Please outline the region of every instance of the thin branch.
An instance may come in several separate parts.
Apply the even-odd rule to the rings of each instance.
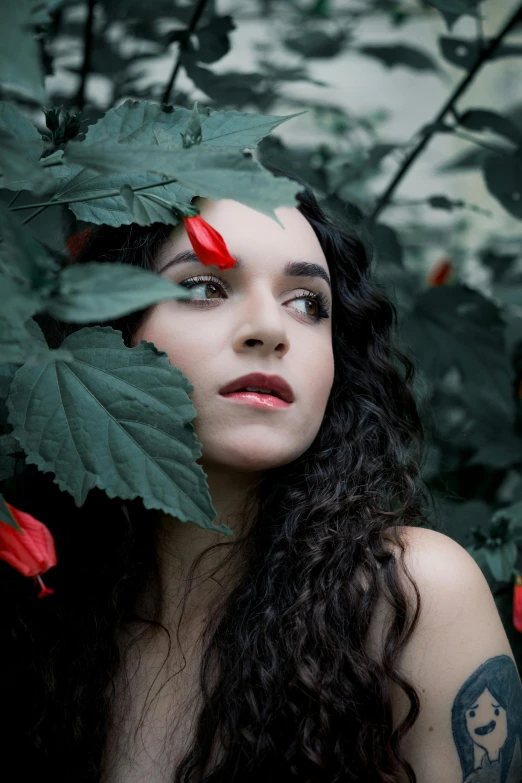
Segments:
[[[93,42],[94,9],[96,4],[96,0],[88,0],[88,13],[85,27],[84,44],[84,53],[80,77],[80,85],[75,100],[78,109],[82,111],[85,105],[85,95],[87,78],[89,74],[90,70],[92,54]]]
[[[167,104],[176,78],[180,68],[183,54],[188,45],[191,36],[202,14],[207,1],[208,0],[199,0],[189,25],[185,32],[185,38],[179,42],[179,48],[177,60],[175,64],[162,98],[162,103]]]
[[[507,34],[518,22],[522,17],[522,5],[520,5],[494,39],[481,51],[474,64],[449,97],[430,125],[431,129],[426,132],[409,154],[383,194],[378,200],[369,218],[369,222],[374,222],[380,213],[386,206],[390,200],[391,196],[415,160],[425,147],[435,132],[436,125],[442,121],[447,112],[452,109],[454,104],[468,87],[482,66],[492,55]]]

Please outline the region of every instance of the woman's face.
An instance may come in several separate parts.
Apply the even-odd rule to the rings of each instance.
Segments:
[[[181,370],[194,387],[191,398],[198,413],[193,425],[203,448],[201,462],[205,465],[215,464],[242,472],[263,470],[288,463],[303,453],[313,441],[320,426],[333,382],[334,372],[331,332],[331,295],[328,283],[319,278],[285,276],[285,263],[298,260],[316,264],[328,274],[326,258],[310,225],[296,208],[282,207],[275,211],[284,228],[268,217],[236,201],[198,199],[202,215],[223,237],[232,256],[241,260],[241,267],[222,271],[216,266],[205,266],[194,260],[165,267],[181,251],[193,250],[182,222],[176,226],[156,259],[156,270],[178,284],[196,276],[206,278],[191,288],[192,293],[209,306],[201,306],[188,300],[163,301],[154,307],[134,337],[133,344],[146,339],[168,354],[170,362]],[[220,395],[219,390],[231,381],[252,371],[281,375],[293,389],[294,402],[287,408],[258,408]],[[326,308],[330,317],[313,322],[320,309],[318,303],[309,300],[310,292],[322,292],[327,299]]]

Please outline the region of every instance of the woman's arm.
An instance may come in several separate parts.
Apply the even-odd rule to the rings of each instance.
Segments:
[[[421,612],[418,624],[400,660],[400,668],[405,678],[414,685],[420,698],[421,712],[415,724],[403,741],[402,752],[415,771],[419,783],[520,783],[522,775],[521,751],[522,733],[522,689],[511,649],[489,587],[479,567],[465,549],[443,534],[420,528],[402,528],[407,546],[405,562],[420,592]],[[389,612],[385,602],[381,602],[372,624],[370,644],[377,651],[381,646]],[[401,689],[393,687],[394,726],[398,725],[409,709],[409,702]],[[407,589],[414,600],[413,589]]]

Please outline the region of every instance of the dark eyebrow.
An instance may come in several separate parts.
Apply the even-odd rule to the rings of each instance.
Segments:
[[[331,289],[331,284],[329,276],[325,269],[321,265],[303,261],[290,261],[285,264],[283,272],[285,276],[298,277],[308,277],[313,278],[317,277],[323,279]],[[201,262],[194,250],[186,250],[179,253],[159,270],[159,275],[168,268],[186,262]],[[238,256],[234,256],[236,262],[233,269],[239,269],[244,263],[243,259]]]

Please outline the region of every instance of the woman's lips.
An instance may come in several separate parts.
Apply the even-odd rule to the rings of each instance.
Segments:
[[[226,398],[239,402],[247,403],[256,407],[266,408],[288,408],[293,403],[289,403],[275,396],[256,392],[240,391],[242,392],[234,392],[220,395]]]

